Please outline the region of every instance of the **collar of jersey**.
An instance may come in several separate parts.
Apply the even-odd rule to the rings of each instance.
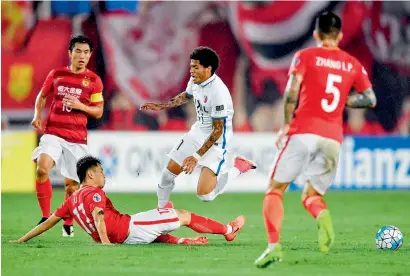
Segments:
[[[215,80],[216,76],[214,73],[210,78],[205,81],[199,84],[202,86],[203,87],[204,87],[214,80]]]

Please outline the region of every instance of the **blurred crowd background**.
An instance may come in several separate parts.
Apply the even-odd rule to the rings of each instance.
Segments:
[[[11,2],[1,1],[2,57],[2,129],[28,129],[33,115],[35,98],[48,72],[55,67],[68,65],[67,45],[71,36],[83,34],[89,37],[96,46],[88,67],[102,78],[104,85],[105,111],[102,120],[90,120],[89,129],[146,131],[150,130],[179,131],[188,129],[195,119],[193,104],[157,113],[141,112],[138,107],[143,103],[165,101],[183,91],[189,78],[189,55],[192,48],[201,45],[212,47],[220,55],[221,65],[217,73],[224,81],[232,93],[235,108],[234,129],[243,132],[277,131],[281,127],[283,115],[282,97],[287,79],[287,71],[294,53],[301,48],[315,46],[312,36],[315,16],[325,10],[331,10],[342,16],[344,37],[340,47],[359,59],[369,73],[378,99],[378,106],[372,110],[345,110],[345,134],[366,135],[408,135],[410,127],[410,2],[372,1],[313,1],[280,2],[276,1],[209,2],[205,1],[186,2],[172,1],[63,1]]]

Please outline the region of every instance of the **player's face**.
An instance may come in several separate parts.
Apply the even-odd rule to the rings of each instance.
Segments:
[[[75,43],[75,45],[72,51],[70,52],[69,50],[69,55],[71,60],[71,64],[76,68],[78,69],[82,69],[86,67],[88,63],[91,56],[91,51],[89,45],[86,43]]]
[[[209,78],[210,78],[212,74],[211,71],[211,67],[206,67],[206,68],[202,65],[200,64],[199,60],[195,60],[191,59],[190,66],[190,73],[194,83],[197,84],[201,83],[205,81]]]
[[[99,187],[103,188],[105,185],[105,175],[103,169],[99,164],[95,169],[94,167],[93,174],[94,180],[98,187]]]

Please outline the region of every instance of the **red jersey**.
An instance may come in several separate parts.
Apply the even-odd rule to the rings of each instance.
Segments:
[[[98,75],[87,69],[81,73],[73,73],[69,67],[61,67],[51,71],[47,77],[40,92],[45,96],[53,95],[53,99],[45,126],[44,133],[54,135],[64,139],[69,142],[87,144],[87,114],[78,110],[71,110],[73,109],[62,104],[64,96],[69,95],[77,97],[83,103],[90,106],[99,104],[103,102],[102,92],[103,88],[102,82]]]
[[[105,193],[102,189],[83,185],[68,198],[55,212],[55,216],[62,218],[74,217],[77,223],[93,238],[95,242],[99,243],[101,242],[92,214],[95,207],[101,207],[104,211],[104,218],[108,237],[111,243],[123,243],[126,239],[128,235],[130,219],[130,216],[126,214],[122,214],[118,211],[117,211],[108,197],[106,197]]]
[[[299,98],[298,105],[294,113],[294,117],[290,125],[289,134],[311,133],[342,142],[343,138],[343,111],[352,86],[360,93],[367,89],[371,88],[371,84],[364,68],[357,59],[345,52],[339,49],[332,49],[324,47],[317,47],[302,50],[296,53],[288,75],[296,73],[302,75],[302,80]]]

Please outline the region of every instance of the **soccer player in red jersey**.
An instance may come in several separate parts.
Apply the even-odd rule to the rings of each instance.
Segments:
[[[86,68],[93,50],[93,46],[90,40],[83,36],[78,36],[71,39],[68,50],[72,65],[51,70],[46,79],[36,99],[34,118],[32,122],[33,127],[44,133],[40,140],[39,146],[33,152],[32,159],[37,163],[36,174],[36,189],[38,201],[42,212],[42,218],[40,223],[46,220],[50,215],[52,188],[49,178],[49,172],[55,166],[61,170],[65,184],[65,200],[78,188],[78,179],[75,169],[75,165],[78,159],[88,154],[87,139],[87,117],[101,118],[103,111],[102,81],[97,75]],[[73,237],[73,218],[66,218],[63,227],[63,236]],[[47,97],[52,97],[52,102],[47,119],[43,122],[41,114],[45,106]]]
[[[205,217],[200,216],[183,210],[178,210],[171,208],[159,208],[131,215],[123,214],[116,210],[111,201],[105,194],[103,190],[105,183],[105,176],[99,160],[91,156],[86,156],[77,161],[77,171],[78,177],[82,184],[80,188],[71,195],[47,220],[36,227],[19,239],[11,242],[25,242],[50,229],[62,219],[70,217],[74,217],[76,221],[97,243],[108,244],[120,243],[129,244],[145,244],[155,242],[178,244],[208,244],[207,237],[189,238],[179,238],[167,233],[177,229],[181,226],[186,226],[199,233],[207,233],[223,235],[227,241],[233,241],[244,225],[245,219],[243,215],[226,225]]]
[[[317,220],[319,235],[319,250],[326,253],[334,240],[334,233],[331,218],[323,197],[333,180],[336,173],[339,152],[343,137],[343,110],[345,106],[353,108],[368,108],[376,106],[376,99],[366,72],[362,65],[353,57],[338,48],[338,44],[342,37],[342,24],[340,18],[332,13],[324,13],[318,17],[314,34],[318,47],[304,49],[296,53],[289,72],[289,78],[284,97],[284,125],[278,136],[277,145],[280,149],[275,159],[271,180],[263,201],[263,214],[269,242],[268,247],[265,251],[255,262],[256,266],[260,268],[266,268],[270,263],[282,260],[282,251],[279,242],[279,235],[284,213],[282,197],[290,182],[297,180],[305,184],[302,199],[303,204],[307,211]],[[352,87],[359,92],[351,95],[349,93]]]

